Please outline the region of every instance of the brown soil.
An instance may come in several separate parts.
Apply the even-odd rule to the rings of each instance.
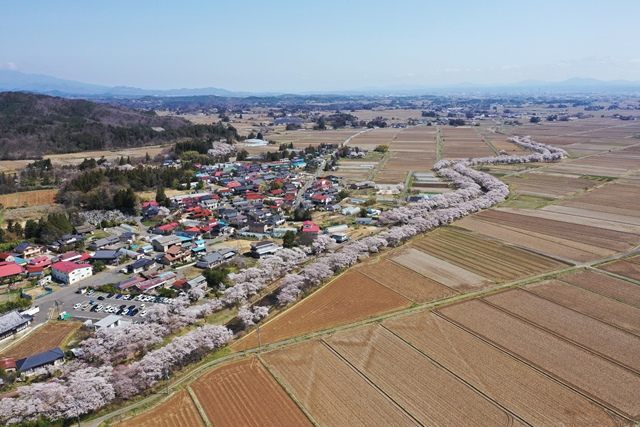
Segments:
[[[428,234],[414,243],[416,247],[436,257],[440,258],[497,282],[510,281],[561,268],[566,265],[552,259],[517,248],[504,245],[496,241],[482,238],[478,235],[449,228],[436,230]]]
[[[182,390],[173,395],[165,402],[142,414],[118,424],[118,427],[204,427],[205,425],[201,418],[195,405],[186,390]]]
[[[595,318],[633,333],[640,336],[640,309],[628,305],[602,296],[586,290],[554,280],[551,281],[538,284],[527,287],[529,291],[544,298],[579,312]]]
[[[640,376],[548,333],[479,301],[475,300],[442,308],[441,313],[456,322],[490,340],[525,361],[539,367],[560,379],[567,384],[582,390],[624,413],[635,419],[640,416],[640,401],[635,397],[640,395]]]
[[[589,271],[586,271],[563,276],[559,279],[563,281],[579,287],[633,306],[640,308],[640,286],[631,283],[624,280],[618,279],[605,274]]]
[[[603,270],[620,275],[636,280],[640,281],[640,264],[627,261],[628,260],[619,260],[611,263],[605,264],[598,267]]]
[[[257,359],[251,358],[220,367],[200,378],[192,384],[192,388],[211,423],[216,426],[307,426],[311,424],[303,413]]]
[[[438,258],[417,249],[410,247],[400,251],[398,255],[392,258],[393,261],[418,273],[449,287],[459,291],[471,290],[486,287],[489,283],[489,279]]]
[[[274,374],[307,410],[310,415],[319,425],[342,426],[365,426],[378,425],[395,426],[412,425],[416,424],[385,396],[376,389],[325,345],[317,342],[308,342],[266,354],[262,357]]]
[[[356,271],[349,271],[315,293],[260,327],[260,340],[262,344],[273,343],[278,341],[337,326],[352,323],[379,314],[408,306],[410,301],[397,293],[385,287]],[[231,346],[237,351],[258,347],[258,342],[257,332],[253,332],[244,338]]]
[[[476,426],[481,425],[509,425],[512,416],[461,382],[455,376],[438,366],[384,328],[376,325],[334,335],[328,340],[328,344],[394,401],[424,425]]]
[[[611,359],[619,362],[640,372],[640,338],[592,318],[561,306],[522,290],[513,290],[485,298],[491,303],[513,314],[525,319],[550,331],[575,342]]]
[[[66,340],[82,326],[81,322],[59,321],[50,321],[32,332],[17,343],[4,350],[0,354],[3,357],[12,357],[18,359],[49,350],[62,345]]]
[[[421,303],[441,299],[448,296],[455,295],[455,291],[414,271],[386,259],[381,259],[377,258],[376,262],[363,265],[357,269],[358,271],[387,287],[399,293],[413,301]]]
[[[610,426],[626,424],[621,418],[611,415],[601,407],[529,366],[517,360],[443,319],[430,313],[420,313],[404,318],[397,318],[384,322],[385,326],[421,351],[428,357],[452,372],[457,376],[510,411],[516,414],[532,425],[589,425]]]

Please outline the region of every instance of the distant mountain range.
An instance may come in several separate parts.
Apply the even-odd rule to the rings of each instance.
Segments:
[[[122,86],[112,87],[62,79],[45,75],[24,73],[13,70],[0,70],[0,91],[22,91],[61,96],[96,97],[122,97],[126,98],[152,96],[162,97],[183,96],[197,96],[208,95],[229,97],[236,96],[248,96],[250,93],[234,92],[214,87],[185,89],[151,90]]]
[[[466,83],[447,85],[401,85],[389,87],[374,87],[337,91],[308,91],[299,93],[299,95],[343,94],[348,95],[411,95],[434,94],[472,94],[476,93],[501,94],[513,93],[518,94],[589,93],[616,93],[627,92],[640,93],[640,81],[626,81],[622,80],[606,81],[588,78],[574,78],[555,82],[530,80],[506,84],[484,84]],[[13,70],[0,70],[0,91],[21,91],[67,97],[94,98],[121,98],[210,96],[231,97],[266,96],[284,95],[286,93],[244,92],[233,91],[214,87],[158,90],[121,86],[114,87],[67,80],[45,75],[25,73]]]

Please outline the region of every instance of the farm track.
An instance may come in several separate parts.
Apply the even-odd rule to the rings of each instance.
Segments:
[[[210,362],[199,364],[184,374],[174,379],[169,386],[173,389],[179,389],[210,370],[224,363],[243,359],[251,355],[265,353],[272,350],[285,349],[298,344],[329,336],[337,332],[353,330],[363,326],[389,321],[402,321],[412,316],[428,314],[430,310],[456,303],[495,294],[507,289],[518,288],[543,280],[548,277],[547,273],[536,276],[466,293],[452,296],[440,300],[419,304],[390,313],[378,315],[370,318],[349,324],[326,329],[254,348],[233,353]],[[165,401],[162,393],[156,393],[142,400],[99,417],[81,422],[81,426],[92,427],[97,427],[107,420],[119,417],[139,407],[152,404],[157,405]],[[552,273],[555,275],[568,274],[596,264],[628,256],[631,252],[622,253],[602,259],[564,268]],[[549,399],[548,402],[554,402],[553,408],[547,408],[538,415],[547,420],[546,425],[554,425],[546,417],[557,412],[557,399]],[[626,425],[618,415],[608,414],[606,420],[598,425]],[[560,419],[575,411],[570,409],[560,417],[554,420]],[[543,386],[533,388],[538,395]],[[600,419],[596,416],[590,416],[589,420]],[[534,398],[530,396],[525,401],[529,401]],[[511,393],[506,393],[512,399]],[[490,360],[494,360],[493,356]],[[586,422],[582,424],[590,424]]]
[[[523,279],[500,286],[494,286],[490,288],[470,293],[470,294],[446,298],[442,301],[436,301],[418,305],[389,314],[385,314],[368,319],[343,326],[336,327],[309,334],[292,339],[267,345],[263,349],[268,350],[280,348],[286,348],[301,342],[305,342],[317,338],[325,337],[338,331],[349,331],[364,325],[376,323],[389,318],[405,319],[407,314],[423,311],[431,307],[435,307],[482,296],[487,296],[511,287],[519,287],[527,284],[544,277],[544,275],[538,275],[532,278]],[[560,268],[560,272],[566,272],[573,271],[582,267],[589,267],[595,264],[594,261],[573,266],[569,266],[565,268]],[[609,421],[614,420],[616,424],[619,424],[619,418],[614,415],[609,414]],[[611,259],[619,258],[625,254],[620,254],[608,258]],[[233,357],[241,357],[245,354],[250,354],[254,351],[250,351]],[[590,422],[598,418],[589,418]],[[540,371],[540,368],[534,367],[535,370]],[[604,421],[598,425],[606,425]],[[550,378],[548,373],[544,374]],[[556,270],[554,274],[559,273]]]

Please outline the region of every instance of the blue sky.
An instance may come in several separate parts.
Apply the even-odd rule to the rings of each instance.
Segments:
[[[344,90],[371,87],[430,86],[466,82],[494,84],[533,79],[558,80],[575,77],[640,80],[640,1],[629,0],[501,1],[417,1],[409,0],[235,1],[147,1],[143,0],[71,1],[0,1],[0,67],[99,84],[124,85],[155,89],[214,86],[235,90],[280,91]]]

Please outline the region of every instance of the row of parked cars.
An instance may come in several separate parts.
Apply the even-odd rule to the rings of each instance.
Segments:
[[[155,296],[140,294],[136,296],[128,294],[110,293],[106,295],[101,295],[96,298],[101,301],[112,298],[118,300],[135,300],[143,302],[149,302],[169,304],[175,303],[173,299],[165,297]],[[88,296],[92,296],[97,292],[93,289],[85,289],[79,289],[76,293],[81,294],[85,294]]]
[[[103,305],[95,301],[91,300],[86,303],[76,303],[73,308],[76,310],[95,312],[103,312],[111,314],[124,315],[133,317],[139,314],[141,317],[145,317],[147,313],[145,309],[145,305],[143,304],[137,307],[133,304],[127,307],[127,305],[123,304],[118,307],[110,305]]]

